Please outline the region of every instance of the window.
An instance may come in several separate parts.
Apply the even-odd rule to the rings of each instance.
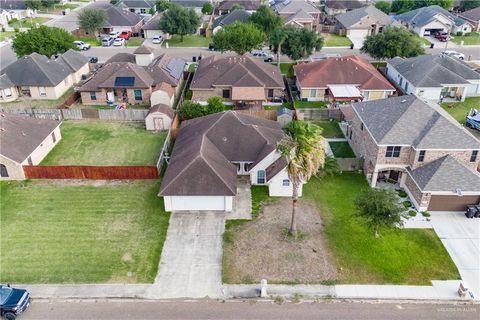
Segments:
[[[5,88],[3,91],[5,97],[10,97],[12,96],[12,92],[10,88]]]
[[[362,132],[364,128],[364,124],[362,123],[361,123],[361,130]]]
[[[274,94],[274,90],[272,89],[268,89],[268,96],[269,98],[273,98]]]
[[[316,97],[317,94],[317,90],[315,89],[310,89],[310,97]]]
[[[400,156],[401,148],[400,146],[388,146],[386,150],[385,158],[386,157],[398,157]]]
[[[290,186],[290,181],[288,179],[284,179],[282,182],[282,184],[285,188],[286,187]]]
[[[418,162],[423,162],[424,160],[426,151],[425,150],[421,150],[419,153]]]
[[[475,162],[477,161],[478,151],[479,150],[474,150],[471,155],[470,162]]]
[[[419,90],[418,95],[419,96],[423,96],[424,92],[424,90]]]
[[[135,12],[135,9],[131,8],[130,11],[131,12]]]
[[[257,173],[257,184],[265,184],[265,171],[263,170],[259,170]]]
[[[31,157],[27,157],[29,158],[27,160],[29,165],[33,165],[33,163]]]
[[[53,131],[51,135],[53,143],[57,142],[56,141],[55,131],[54,133]]]
[[[401,87],[403,83],[403,78],[401,77],[400,76],[399,85]]]
[[[46,88],[44,87],[39,87],[39,95],[42,96],[46,96]]]
[[[352,134],[353,130],[350,130],[349,138],[351,141],[352,137]]]
[[[145,14],[146,13],[146,9],[142,8],[140,9],[140,13]]]
[[[229,89],[225,89],[223,90],[222,91],[222,97],[224,98],[228,98],[226,99],[230,98],[230,91]]]
[[[8,175],[8,171],[5,165],[4,164],[0,164],[0,177],[6,177],[10,176]]]
[[[405,91],[408,91],[408,82],[405,82]]]
[[[142,99],[142,91],[138,89],[135,89],[134,92],[134,96],[136,101],[141,101]]]
[[[93,91],[91,92],[90,93],[90,99],[94,101],[96,100],[96,93],[97,92]]]

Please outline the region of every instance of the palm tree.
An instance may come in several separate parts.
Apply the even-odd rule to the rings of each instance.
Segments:
[[[287,31],[285,28],[281,27],[282,28],[277,28],[274,32],[271,37],[270,42],[276,49],[277,59],[277,63],[278,67],[280,65],[281,47],[282,45],[285,41],[287,37],[288,36]]]
[[[293,187],[292,198],[292,214],[290,230],[290,234],[297,239],[296,214],[296,206],[298,199],[298,190],[301,185],[305,183],[323,167],[325,163],[325,152],[323,148],[323,137],[321,134],[321,128],[308,122],[300,121],[292,121],[286,129],[287,135],[281,140],[277,146],[277,150],[286,158],[288,163],[287,168],[288,175]]]

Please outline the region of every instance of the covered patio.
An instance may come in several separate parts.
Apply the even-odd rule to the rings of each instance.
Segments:
[[[265,90],[263,87],[232,87],[232,100],[235,106],[235,109],[246,109],[263,110],[263,102],[266,101]]]
[[[352,85],[328,85],[328,96],[331,102],[359,102],[363,101],[363,97],[360,91],[356,86]]]
[[[451,102],[464,101],[466,97],[467,88],[463,86],[447,86],[442,88],[441,93],[442,101],[445,102]]]

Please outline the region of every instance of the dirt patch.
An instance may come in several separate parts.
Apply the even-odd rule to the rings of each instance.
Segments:
[[[337,279],[337,272],[331,255],[324,240],[322,220],[320,214],[316,208],[311,205],[302,202],[298,203],[297,225],[300,235],[296,241],[286,236],[291,217],[291,200],[281,200],[264,207],[263,212],[258,219],[236,227],[231,231],[231,241],[226,241],[224,249],[224,274],[227,281],[233,283],[242,283],[257,282],[264,277],[271,282],[284,283],[319,283]]]

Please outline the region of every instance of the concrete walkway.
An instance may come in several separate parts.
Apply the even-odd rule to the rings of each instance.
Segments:
[[[147,298],[189,298],[220,297],[221,293],[222,250],[225,216],[223,212],[176,212],[171,215],[170,222],[160,261],[159,270],[153,286],[147,290]]]
[[[233,200],[233,211],[226,213],[226,219],[229,220],[241,219],[248,220],[252,219],[251,211],[252,213],[252,208],[251,186],[249,176],[245,177],[237,179],[237,193]]]

